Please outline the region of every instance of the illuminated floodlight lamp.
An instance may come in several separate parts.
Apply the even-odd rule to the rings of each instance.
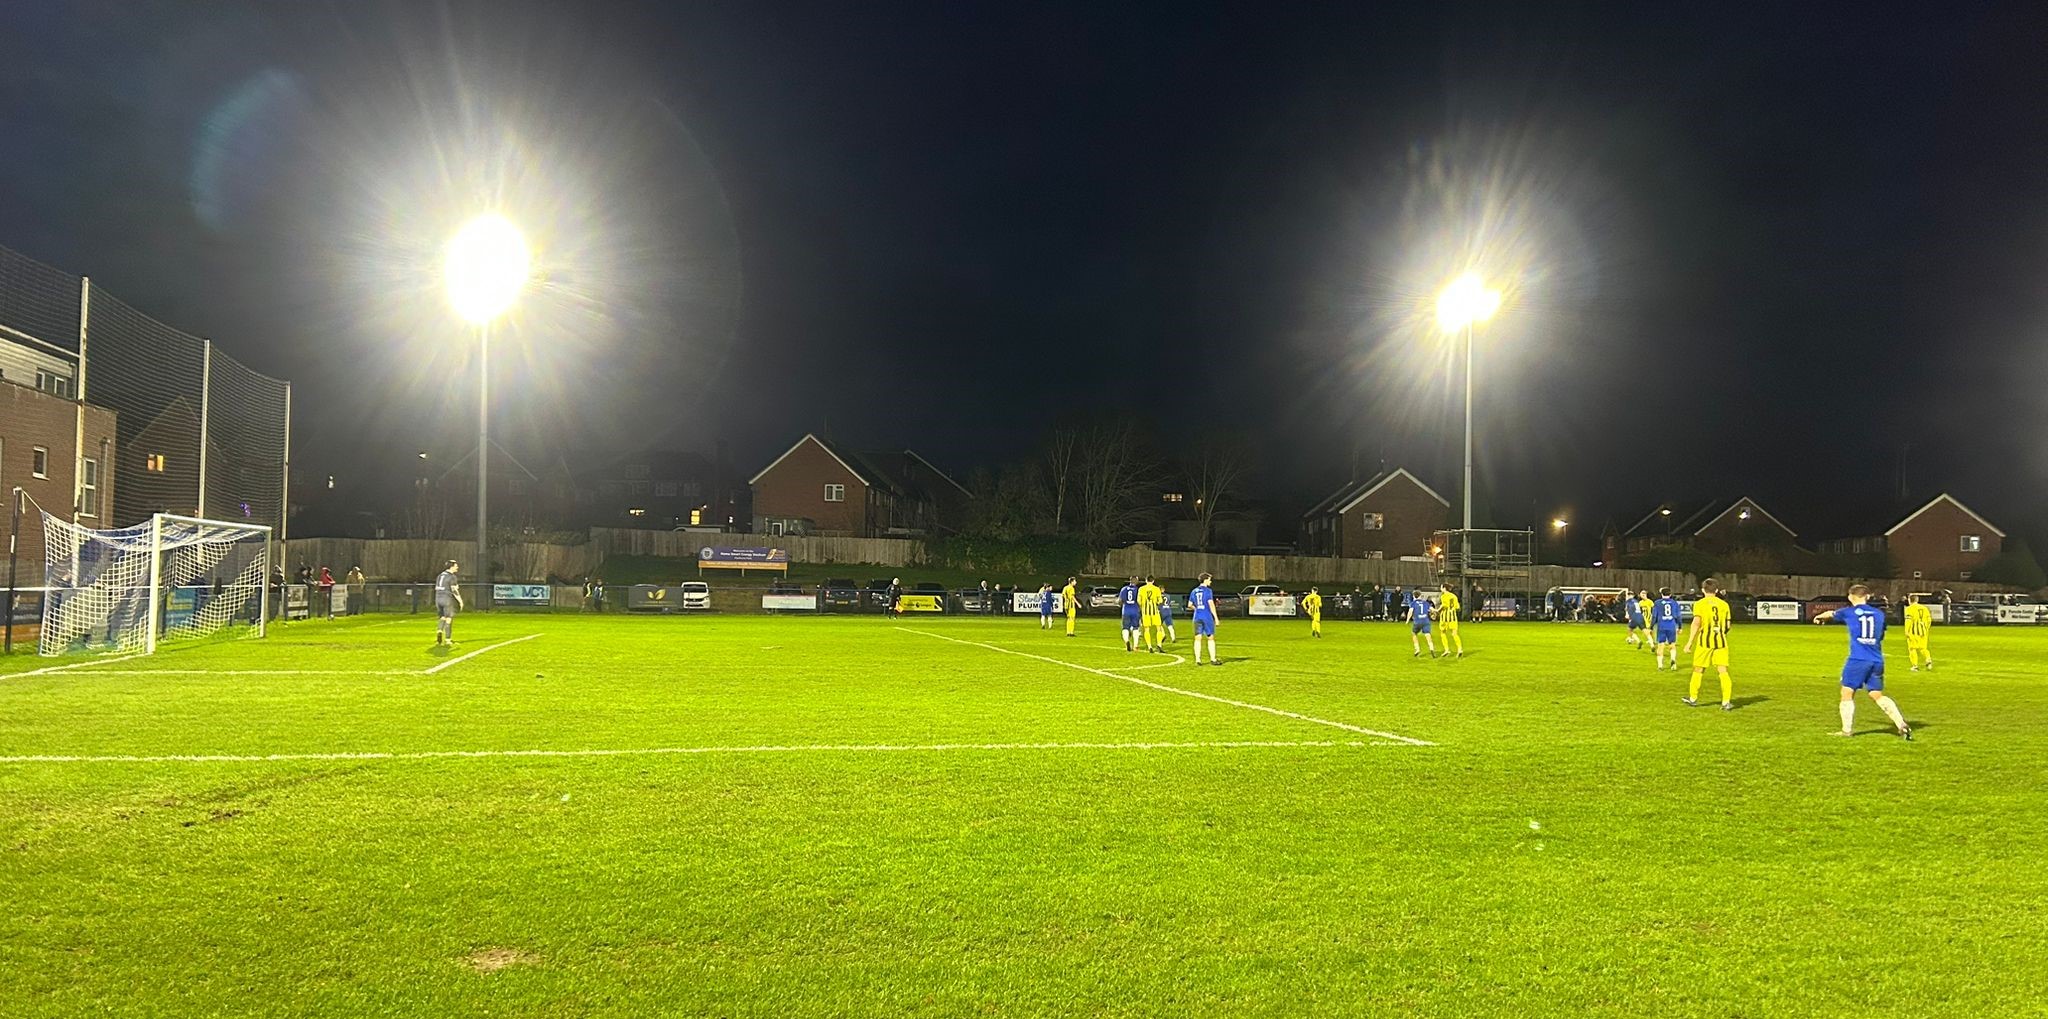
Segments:
[[[1437,313],[1440,327],[1448,332],[1456,332],[1488,319],[1500,308],[1501,296],[1499,291],[1485,286],[1476,273],[1468,272],[1458,277],[1445,287],[1438,298]]]
[[[530,254],[524,237],[508,219],[494,213],[481,215],[462,226],[447,247],[444,270],[447,292],[452,307],[463,319],[478,324],[488,323],[509,308],[529,281],[531,268]]]

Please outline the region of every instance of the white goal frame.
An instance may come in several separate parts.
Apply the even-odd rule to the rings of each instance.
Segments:
[[[166,576],[167,559],[184,549],[252,543],[257,547],[232,583],[220,589],[244,591],[242,600],[201,632],[210,634],[246,617],[247,589],[253,582],[256,608],[254,637],[267,637],[274,531],[269,525],[160,513],[152,515],[146,528],[140,526],[100,530],[83,527],[45,512],[45,592],[39,650],[46,655],[58,654],[102,627],[111,635],[115,618],[122,613],[143,609],[146,620],[139,643],[107,641],[113,649],[152,655],[169,636],[164,630],[165,584],[189,587],[225,560],[227,552],[204,562],[185,561],[174,576]],[[146,580],[130,571],[126,578],[101,574],[85,585],[76,583],[83,559],[80,552],[88,543],[98,541],[111,547],[114,556],[149,555]],[[219,529],[223,533],[213,540],[202,535],[166,546],[166,525],[174,531],[186,527]],[[204,602],[194,613],[205,627],[204,614],[223,598]],[[138,583],[147,583],[147,596],[138,598]],[[57,583],[60,571],[69,575],[70,584]]]

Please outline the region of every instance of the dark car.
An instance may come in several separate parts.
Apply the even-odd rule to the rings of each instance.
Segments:
[[[861,593],[852,580],[847,578],[835,578],[823,582],[819,588],[820,607],[826,611],[858,611],[861,603]]]
[[[888,596],[888,591],[891,582],[886,579],[871,579],[867,585],[866,590],[868,606],[878,610],[885,610],[889,609]]]

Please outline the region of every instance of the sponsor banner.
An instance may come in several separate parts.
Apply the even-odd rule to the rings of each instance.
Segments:
[[[163,627],[166,631],[188,625],[197,609],[201,589],[192,587],[180,587],[169,590],[165,599]]]
[[[331,612],[336,615],[346,614],[350,595],[350,588],[348,584],[338,583],[331,588]]]
[[[548,605],[552,604],[552,590],[546,585],[497,584],[492,586],[492,599],[494,603],[503,604]],[[338,585],[336,589],[338,595],[343,589]]]
[[[2022,605],[1999,605],[1996,610],[1996,621],[2001,624],[2034,624],[2040,621],[2040,606],[2031,604]]]
[[[1040,596],[1037,591],[1019,591],[1014,593],[1011,599],[1013,614],[1037,614],[1040,610]],[[1052,602],[1052,611],[1057,614],[1064,611],[1063,597],[1058,591],[1048,593],[1045,597]]]
[[[788,550],[777,548],[747,547],[717,547],[707,546],[701,548],[699,554],[699,569],[757,569],[786,571],[790,562]]]
[[[1925,601],[1921,602],[1929,609],[1931,623],[1944,623],[1946,619],[1946,605],[1939,602],[1932,602]]]
[[[815,611],[818,607],[817,599],[814,595],[794,594],[771,594],[763,594],[761,601],[762,610],[775,611]]]
[[[1484,599],[1478,614],[1479,618],[1496,619],[1514,619],[1519,611],[1519,599],[1510,597],[1489,597]]]
[[[1760,600],[1755,603],[1756,619],[1760,621],[1785,621],[1796,622],[1801,621],[1804,615],[1802,603],[1797,601],[1775,600]]]
[[[1248,614],[1254,616],[1292,617],[1297,615],[1298,605],[1295,597],[1291,595],[1254,595],[1249,599]]]
[[[897,603],[899,611],[908,612],[943,613],[943,595],[921,594],[905,594],[900,596]]]
[[[288,586],[285,590],[284,618],[288,620],[297,620],[310,618],[310,591],[308,585],[294,584]]]
[[[635,585],[627,589],[627,610],[650,610],[663,611],[681,607],[680,589],[653,585]]]

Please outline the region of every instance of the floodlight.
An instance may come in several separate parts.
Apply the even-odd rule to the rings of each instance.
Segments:
[[[1437,309],[1439,324],[1445,331],[1454,332],[1490,318],[1500,308],[1501,292],[1485,286],[1476,274],[1469,272],[1458,277],[1445,287],[1438,299]]]
[[[530,279],[530,257],[524,237],[507,219],[494,213],[479,216],[463,226],[447,246],[445,276],[449,299],[456,312],[464,319],[477,324],[486,323],[507,310]]]
[[[1556,518],[1551,521],[1553,528],[1561,530],[1568,526],[1568,521],[1562,518]]]

